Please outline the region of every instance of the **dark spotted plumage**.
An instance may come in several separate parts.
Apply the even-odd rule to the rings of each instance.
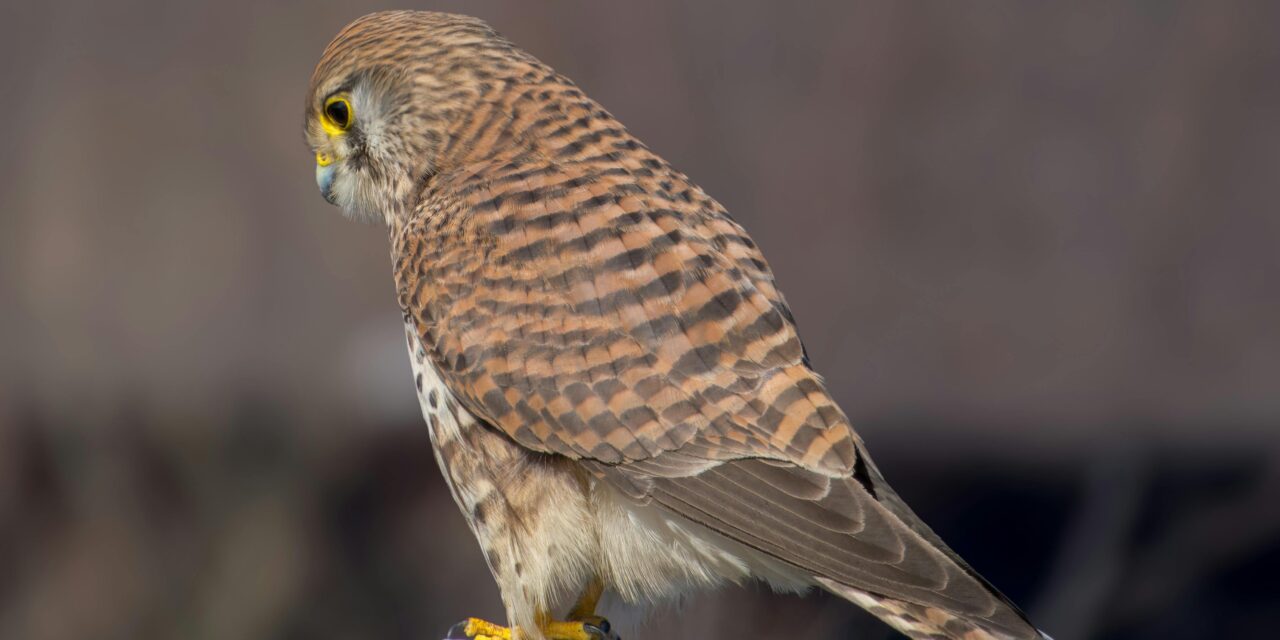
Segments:
[[[523,626],[596,578],[631,599],[656,599],[690,586],[756,575],[791,589],[816,584],[858,603],[914,638],[1039,638],[1022,614],[943,544],[888,487],[805,355],[790,312],[758,247],[718,203],[639,141],[575,85],[474,19],[435,13],[393,12],[364,17],[338,35],[317,67],[308,104],[308,135],[316,149],[356,160],[342,166],[337,199],[351,212],[380,217],[389,224],[398,300],[404,312],[420,398],[444,472],[499,581],[512,621]],[[337,91],[367,97],[355,103],[355,136],[329,136],[317,123],[323,101]],[[645,548],[656,527],[673,541]]]

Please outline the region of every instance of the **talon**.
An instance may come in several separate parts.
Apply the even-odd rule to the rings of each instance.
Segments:
[[[621,637],[613,633],[610,623],[606,620],[602,618],[599,624],[583,623],[584,629],[591,635],[594,640],[621,640]]]
[[[597,616],[589,616],[582,619],[583,626],[587,631],[597,634],[602,638],[609,638],[612,630],[610,622],[605,618]]]
[[[468,621],[464,620],[453,625],[446,633],[442,640],[469,640],[465,632],[466,626]]]

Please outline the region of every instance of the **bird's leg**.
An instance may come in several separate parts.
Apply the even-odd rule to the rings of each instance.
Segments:
[[[603,584],[601,579],[597,577],[593,577],[577,600],[575,604],[569,613],[568,620],[584,620],[597,617],[594,612],[603,592]]]
[[[603,581],[598,577],[594,577],[585,588],[568,614],[569,624],[578,624],[589,632],[596,632],[600,638],[619,638],[613,631],[609,621],[595,613],[596,608],[603,592]]]
[[[595,610],[603,591],[603,583],[599,577],[594,577],[587,585],[568,614],[568,621],[548,621],[542,626],[547,636],[553,640],[620,640],[608,621],[603,617],[596,615]]]
[[[550,640],[621,640],[606,619],[595,614],[595,609],[603,591],[603,583],[596,577],[588,584],[569,613],[567,622],[554,620],[549,614],[543,613],[538,616],[537,622],[544,636]],[[527,636],[518,630],[475,618],[469,618],[449,632],[448,639],[491,640],[523,640]]]

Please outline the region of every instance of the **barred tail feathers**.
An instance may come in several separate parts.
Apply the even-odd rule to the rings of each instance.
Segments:
[[[978,621],[938,608],[880,596],[821,577],[814,577],[815,582],[827,590],[858,605],[903,634],[915,640],[1053,640],[1048,635],[1038,630],[1034,630],[1035,635],[1006,633],[989,627]]]

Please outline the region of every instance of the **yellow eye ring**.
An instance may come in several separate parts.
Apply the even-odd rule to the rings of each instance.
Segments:
[[[326,98],[322,112],[321,124],[325,131],[332,136],[338,135],[350,128],[354,120],[354,110],[346,94],[340,94]]]

